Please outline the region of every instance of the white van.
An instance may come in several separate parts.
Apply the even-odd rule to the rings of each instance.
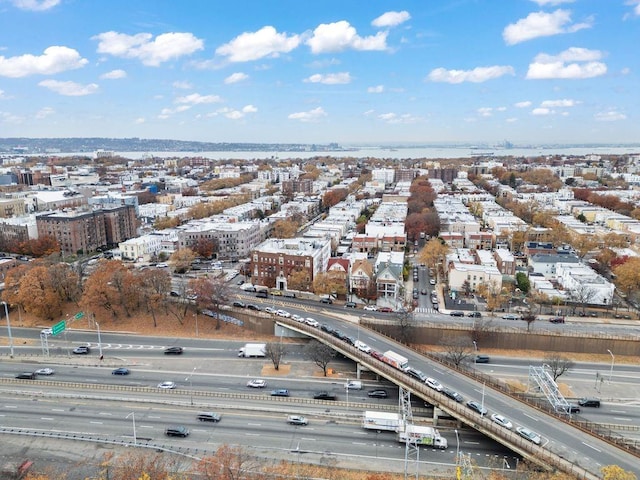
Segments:
[[[362,381],[350,380],[345,383],[345,389],[350,390],[362,390]]]

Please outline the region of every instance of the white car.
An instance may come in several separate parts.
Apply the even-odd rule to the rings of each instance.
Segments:
[[[370,311],[377,311],[377,306],[373,305],[365,305],[363,308],[363,310]]]
[[[281,316],[279,317],[290,318],[291,316],[292,315],[288,312],[283,310],[277,310],[276,313],[276,315]]]
[[[372,351],[371,347],[364,343],[358,340],[357,340],[354,345],[357,348],[361,351],[368,354]]]
[[[272,307],[267,306],[267,307],[264,308],[264,311],[271,314],[274,314],[278,311]]]
[[[174,389],[176,388],[176,384],[173,382],[169,381],[165,381],[157,385],[158,388],[165,389]]]
[[[55,373],[54,369],[50,368],[46,367],[48,368],[44,368],[38,369],[34,372],[38,375],[43,375],[47,376],[52,375]]]
[[[266,387],[266,381],[262,379],[252,379],[247,383],[247,387],[254,388],[262,388]]]
[[[304,323],[305,322],[304,318],[296,314],[292,314],[291,317],[292,319],[298,322]]]
[[[491,417],[492,421],[505,428],[510,430],[514,427],[513,426],[512,422],[510,421],[505,417],[499,414],[495,413],[491,415]]]
[[[319,324],[315,319],[308,317],[305,320],[305,322],[310,326],[317,328],[319,327]]]
[[[442,392],[443,388],[442,384],[436,380],[430,377],[429,377],[425,380],[425,384],[431,388],[439,392]]]
[[[517,427],[516,430],[520,436],[532,442],[537,445],[541,445],[541,437],[536,433],[526,428],[522,427]]]
[[[50,328],[44,328],[46,329],[42,329],[40,334],[45,336],[49,336],[52,335],[52,329]]]

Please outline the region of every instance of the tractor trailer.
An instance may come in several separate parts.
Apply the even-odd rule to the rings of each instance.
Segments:
[[[401,430],[402,418],[399,413],[369,411],[365,411],[363,419],[363,428],[378,431],[388,431],[397,432]]]
[[[446,438],[441,437],[439,431],[432,427],[407,424],[404,429],[399,431],[398,437],[398,441],[402,443],[407,443],[407,442],[419,445],[430,446],[439,449],[444,450],[448,448],[448,443]]]
[[[253,357],[265,357],[266,353],[265,354],[266,348],[266,344],[262,343],[248,343],[239,349],[238,353],[238,357],[242,357],[246,358]]]

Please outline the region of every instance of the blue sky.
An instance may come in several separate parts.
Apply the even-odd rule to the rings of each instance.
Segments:
[[[497,142],[508,140],[517,144],[630,143],[639,141],[640,0],[233,0],[0,0],[0,137],[134,137],[226,142],[283,142],[360,144],[450,142]]]

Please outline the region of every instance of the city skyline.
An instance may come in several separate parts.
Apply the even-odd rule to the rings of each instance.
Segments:
[[[91,2],[84,0],[0,0],[3,36],[0,40],[0,137],[121,137],[160,138],[212,142],[303,143],[498,142],[508,139],[515,143],[633,143],[638,141],[638,55],[634,53],[640,19],[640,0],[515,0],[505,3],[479,0],[340,2],[330,0],[316,4],[286,0],[267,2],[249,0],[226,4],[196,0],[177,3],[166,0]]]

